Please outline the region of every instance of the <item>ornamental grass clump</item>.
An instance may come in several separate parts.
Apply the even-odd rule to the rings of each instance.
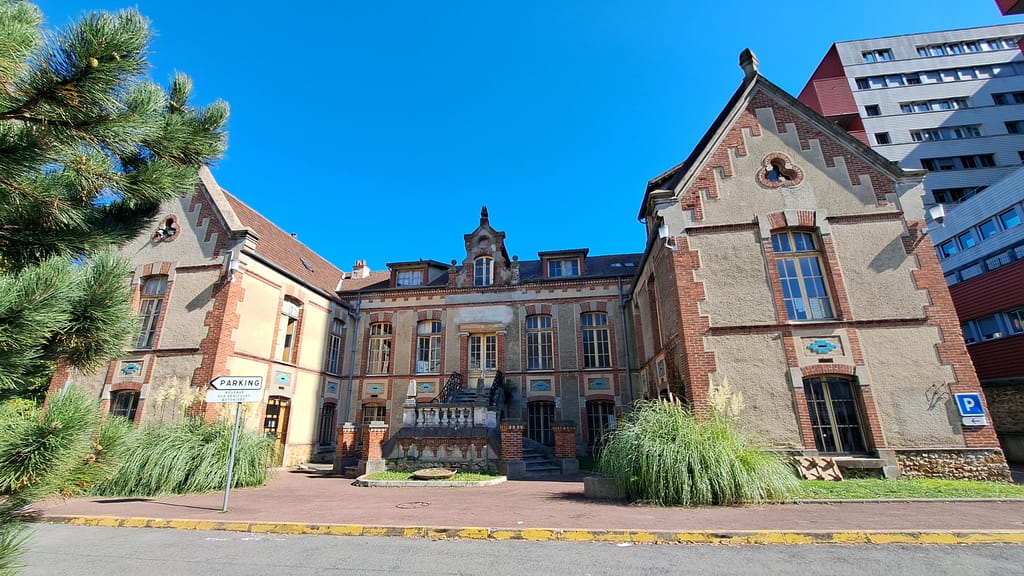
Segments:
[[[597,472],[615,478],[626,499],[632,502],[649,502],[667,506],[726,505],[784,500],[798,488],[798,481],[790,466],[775,454],[754,447],[740,434],[734,418],[721,412],[713,412],[706,416],[696,416],[675,400],[638,401],[631,413],[608,435],[597,464]]]
[[[139,433],[132,451],[114,476],[94,487],[93,494],[102,496],[147,497],[174,494],[197,493],[222,490],[226,482],[233,427],[233,423],[223,422],[205,423],[198,419],[188,419],[176,424],[159,424],[144,427]],[[274,450],[273,440],[244,430],[239,432],[236,458],[232,482],[232,487],[250,487],[264,484],[272,467]]]

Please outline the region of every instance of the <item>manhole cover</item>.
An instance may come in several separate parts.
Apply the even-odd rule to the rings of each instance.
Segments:
[[[396,508],[403,509],[412,509],[421,508],[429,506],[429,502],[416,501],[418,502],[410,502],[400,503],[396,505]]]

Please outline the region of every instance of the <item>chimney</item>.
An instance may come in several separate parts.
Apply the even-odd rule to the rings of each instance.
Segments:
[[[745,48],[741,53],[739,57],[739,64],[745,75],[745,78],[750,78],[758,73],[759,62],[755,54],[749,49],[749,48]]]
[[[352,273],[352,278],[364,278],[368,277],[371,271],[366,265],[366,260],[357,260],[354,265]]]

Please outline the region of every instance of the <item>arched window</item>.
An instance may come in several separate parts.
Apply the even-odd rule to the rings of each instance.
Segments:
[[[586,403],[587,423],[587,431],[588,445],[593,446],[599,443],[606,432],[615,428],[615,422],[614,403],[610,401],[598,400],[591,400]]]
[[[486,256],[475,258],[474,265],[474,285],[479,286],[490,286],[493,282],[493,259]]]
[[[527,350],[527,370],[549,370],[553,368],[553,341],[552,320],[550,315],[533,315],[526,318]]]
[[[148,349],[153,347],[158,323],[166,295],[168,280],[167,276],[153,276],[144,279],[142,283],[139,313],[142,326],[136,342],[136,349]]]
[[[611,366],[610,345],[607,314],[603,312],[589,312],[582,315],[581,320],[582,327],[583,363],[584,368],[607,368]]]
[[[140,396],[140,392],[136,390],[123,390],[111,393],[110,406],[109,412],[111,416],[116,416],[123,417],[134,422]]]
[[[830,302],[818,238],[813,232],[796,230],[787,230],[772,234],[772,244],[776,268],[789,320],[813,320],[834,318],[833,308]]]
[[[860,423],[860,412],[855,383],[852,379],[840,376],[816,376],[804,379],[804,389],[807,400],[817,451],[826,454],[863,454],[867,452],[862,429]]]

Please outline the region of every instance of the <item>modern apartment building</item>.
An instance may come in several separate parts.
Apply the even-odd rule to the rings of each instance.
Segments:
[[[823,115],[837,122],[853,135],[905,169],[923,168],[929,171],[925,181],[927,203],[953,204],[964,200],[1012,172],[1024,159],[1024,58],[1017,42],[1024,34],[1024,23],[840,42],[831,47],[799,95],[800,100]]]
[[[968,199],[947,212],[942,222],[930,224],[930,235],[937,249],[961,324],[967,348],[987,398],[993,422],[1008,460],[1024,461],[1024,225],[1024,167],[990,187],[982,194]]]

